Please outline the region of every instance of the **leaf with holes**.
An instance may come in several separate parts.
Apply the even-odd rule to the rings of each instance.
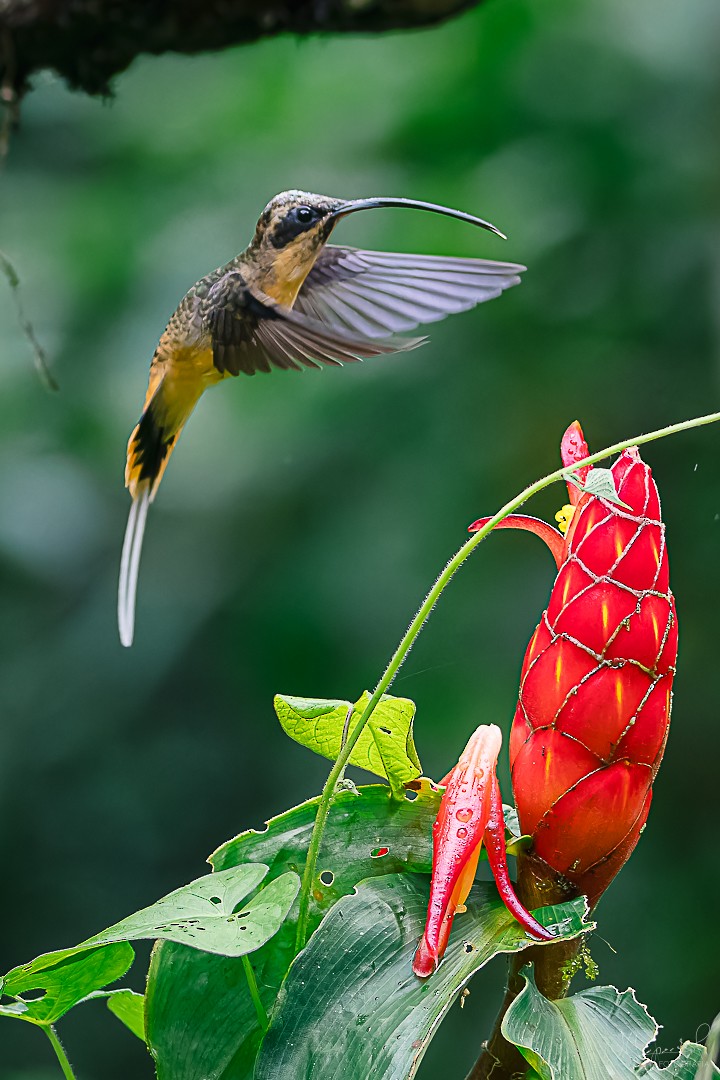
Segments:
[[[29,963],[12,969],[0,982],[0,993],[12,997],[23,996],[24,1000],[8,1006],[0,1006],[0,1015],[12,1016],[38,1024],[53,1024],[75,1005],[92,993],[121,977],[132,964],[135,955],[132,947],[124,942],[103,947],[70,949],[44,954]],[[42,996],[28,999],[26,995],[42,991]]]
[[[250,1080],[261,1035],[241,959],[203,955],[169,942],[161,942],[154,951],[147,988],[147,1037],[157,1064],[159,1080]],[[431,829],[440,804],[440,793],[428,780],[417,780],[401,802],[392,798],[387,786],[376,784],[339,792],[331,808],[318,859],[318,874],[333,874],[332,885],[324,885],[318,876],[313,883],[310,903],[310,931],[314,930],[335,902],[351,893],[360,880],[384,874],[405,875],[414,871],[430,872],[432,858]],[[290,871],[301,875],[319,799],[313,799],[269,821],[264,832],[247,831],[220,847],[209,859],[218,872],[249,860],[268,864],[270,880]],[[269,1011],[293,957],[296,913],[295,907],[277,935],[251,958],[263,1004]]]
[[[517,1047],[542,1080],[565,1080],[568,1076],[580,1080],[682,1080],[694,1080],[704,1052],[703,1047],[692,1043],[683,1044],[678,1055],[663,1069],[645,1057],[646,1048],[656,1038],[659,1028],[644,1006],[638,1002],[632,989],[621,992],[612,986],[594,987],[560,1001],[549,1001],[537,991],[531,967],[522,972],[527,984],[507,1011],[502,1026],[503,1035]]]
[[[413,724],[415,705],[411,700],[384,695],[379,701],[350,757],[351,764],[387,779],[396,798],[402,798],[404,785],[420,775],[421,767],[413,740]],[[336,759],[347,736],[359,719],[372,696],[366,691],[355,704],[342,700],[307,699],[276,694],[274,701],[276,713],[285,732],[302,745],[331,760]]]
[[[371,1076],[376,1080],[402,1080],[414,1076],[433,1034],[471,976],[498,953],[514,953],[535,944],[506,910],[493,884],[475,884],[467,901],[467,912],[457,917],[445,956],[436,973],[424,981],[412,974],[412,958],[424,927],[430,885],[426,878],[392,876],[361,883],[355,894],[345,897],[331,911],[292,966],[284,982],[256,1065],[255,1080],[284,1080],[288,1077],[312,1076],[313,1080]],[[543,924],[558,926],[558,939],[575,937],[590,927],[583,922],[585,906],[583,898],[555,907],[546,907],[534,913]],[[303,986],[312,984],[313,994],[303,992]]]
[[[242,956],[257,950],[277,932],[288,914],[299,889],[300,882],[296,873],[288,872],[275,879],[246,904],[244,899],[255,890],[268,873],[268,866],[258,863],[246,863],[221,872],[207,875],[169,894],[152,905],[132,915],[83,943],[84,947],[116,941],[165,938],[203,951],[229,956]]]

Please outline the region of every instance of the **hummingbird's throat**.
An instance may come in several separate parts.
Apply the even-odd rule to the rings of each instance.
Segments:
[[[320,237],[308,237],[305,243],[296,242],[274,253],[272,261],[260,279],[259,285],[266,294],[284,306],[292,307],[302,286],[322,247]]]

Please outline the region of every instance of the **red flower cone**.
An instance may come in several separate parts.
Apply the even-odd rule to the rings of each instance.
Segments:
[[[677,625],[674,601],[668,585],[668,560],[658,494],[649,468],[634,447],[622,453],[611,470],[621,504],[568,486],[572,505],[562,512],[569,520],[565,537],[543,522],[517,517],[504,520],[504,527],[530,528],[548,541],[559,568],[549,603],[529,644],[522,668],[520,692],[510,740],[512,779],[521,828],[533,838],[532,872],[536,889],[519,889],[524,898],[543,888],[543,878],[565,887],[565,895],[585,893],[592,907],[634,849],[648,815],[654,779],[663,754],[669,726],[672,683],[677,653]],[[561,443],[563,464],[569,465],[588,454],[579,424],[573,424]],[[587,466],[576,474],[583,483],[592,472]]]

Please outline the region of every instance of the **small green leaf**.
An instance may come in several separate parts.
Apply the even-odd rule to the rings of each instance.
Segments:
[[[276,933],[287,915],[299,889],[300,881],[297,874],[286,873],[264,888],[248,904],[242,903],[267,875],[268,866],[257,863],[248,863],[217,873],[209,874],[169,894],[152,905],[132,915],[83,943],[87,946],[117,941],[164,938],[204,951],[229,956],[242,956],[259,948]]]
[[[350,763],[387,779],[396,798],[402,797],[404,785],[421,775],[421,768],[413,740],[413,720],[416,707],[411,700],[384,695],[380,700],[350,756]],[[274,701],[275,711],[285,732],[298,743],[331,760],[336,760],[344,743],[372,696],[366,691],[354,705],[348,701],[300,698],[276,694]]]
[[[503,804],[503,813],[506,832],[514,839],[519,837],[521,832],[518,814],[516,808],[507,804]]]
[[[621,992],[611,986],[590,988],[566,999],[550,1002],[537,990],[531,968],[522,971],[527,984],[506,1012],[501,1031],[507,1040],[515,1044],[542,1080],[639,1080],[694,1080],[703,1055],[703,1048],[693,1043],[684,1043],[677,1057],[664,1069],[645,1057],[645,1051],[658,1033],[658,1026],[642,1004],[638,1002],[632,989]]]
[[[43,995],[22,1001],[26,1007],[21,1011],[14,1011],[14,1005],[3,1007],[0,1014],[14,1016],[39,1024],[53,1024],[69,1010],[93,991],[101,988],[121,977],[133,963],[134,955],[132,947],[124,942],[103,947],[71,949],[45,954],[27,964],[16,967],[5,976],[0,988],[3,994],[13,997],[44,991]]]
[[[523,852],[528,850],[533,845],[533,836],[527,834],[513,837],[506,845],[506,854],[516,856]]]
[[[439,1023],[471,976],[498,953],[513,953],[535,944],[509,914],[491,883],[474,885],[464,914],[457,916],[446,955],[436,973],[427,980],[417,979],[410,966],[425,922],[430,885],[427,877],[394,875],[360,883],[355,894],[343,898],[332,909],[293,964],[282,987],[255,1068],[255,1080],[285,1080],[289,1077],[311,1077],[315,1080],[372,1076],[374,1080],[406,1080],[413,1077]],[[590,928],[583,923],[584,901],[578,900],[556,907],[546,907],[534,913],[544,925],[562,926],[560,938],[574,937]],[[312,995],[302,989],[312,984]]]
[[[159,1080],[251,1080],[261,1034],[241,959],[208,955],[163,941],[154,950],[148,981],[146,1010],[148,1042],[155,1058]],[[393,799],[386,785],[375,784],[339,791],[333,802],[319,853],[318,872],[334,875],[329,886],[318,877],[313,884],[310,907],[311,932],[338,899],[351,893],[359,880],[385,874],[404,875],[412,871],[429,872],[432,858],[431,829],[440,804],[440,792],[426,779],[415,782],[402,801]],[[217,872],[249,860],[268,864],[271,879],[289,871],[301,874],[318,805],[317,797],[269,821],[264,831],[246,831],[219,848],[210,859]],[[269,1012],[294,954],[296,907],[274,938],[251,957],[263,1005]]]
[[[144,1024],[144,996],[135,992],[128,988],[104,991],[103,990],[93,991],[76,1004],[82,1004],[95,1000],[105,1000],[108,1008],[114,1014],[139,1038],[145,1043]]]
[[[633,508],[620,499],[616,487],[613,472],[609,469],[593,467],[588,473],[584,485],[573,472],[566,475],[567,480],[584,493],[593,495],[629,510]]]
[[[114,1015],[118,1017],[125,1026],[143,1042],[145,1041],[144,996],[129,989],[122,989],[108,993],[107,1007]]]

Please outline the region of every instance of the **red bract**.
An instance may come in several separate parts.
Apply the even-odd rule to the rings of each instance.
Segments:
[[[433,829],[433,864],[427,922],[413,962],[413,970],[420,978],[433,974],[444,953],[455,914],[465,910],[464,904],[473,883],[483,842],[486,846],[489,862],[501,896],[509,910],[527,931],[538,939],[553,938],[525,909],[517,898],[509,878],[505,847],[505,831],[502,803],[496,772],[496,764],[502,741],[501,731],[494,725],[483,725],[474,732],[457,765],[446,778],[446,787]]]
[[[677,652],[677,626],[674,602],[668,583],[668,562],[658,494],[649,468],[634,447],[622,453],[611,469],[621,504],[568,487],[573,507],[565,539],[556,532],[550,544],[559,569],[547,609],[529,644],[522,669],[520,693],[510,741],[510,757],[514,790],[522,831],[533,836],[535,854],[594,904],[633,850],[647,818],[654,779],[664,751],[670,716],[671,692]],[[562,441],[562,462],[567,465],[588,455],[580,427],[574,423]],[[526,518],[505,520],[507,527],[527,527]]]

